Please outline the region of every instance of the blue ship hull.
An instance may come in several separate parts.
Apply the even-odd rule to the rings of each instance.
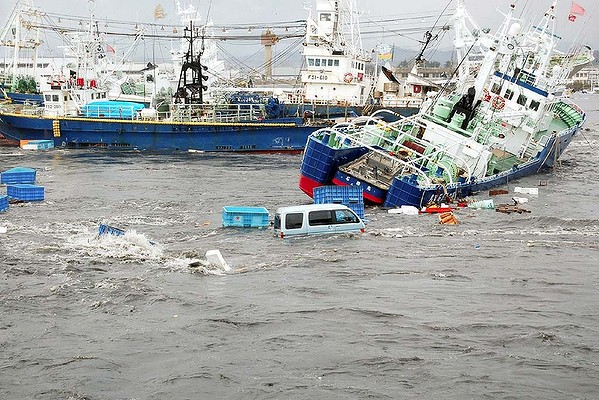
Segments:
[[[554,161],[558,159],[581,127],[580,125],[569,129],[558,136],[551,139],[535,158],[513,169],[491,176],[466,182],[460,182],[450,185],[421,186],[414,175],[409,176],[395,177],[392,184],[386,194],[377,192],[376,196],[380,198],[384,197],[384,207],[397,207],[403,205],[421,207],[432,201],[438,203],[447,202],[447,197],[456,199],[472,195],[477,192],[485,191],[511,182],[520,178],[538,173],[541,169],[553,166]],[[315,187],[335,184],[335,177],[339,166],[357,159],[370,150],[360,147],[337,149],[330,147],[327,140],[319,140],[312,135],[307,142],[301,167],[299,188],[311,197]],[[372,200],[365,196],[365,200]],[[559,139],[558,145],[554,142]]]
[[[281,119],[242,123],[176,122],[124,120],[66,117],[53,118],[32,116],[17,114],[0,114],[0,132],[9,138],[16,140],[54,140],[55,147],[69,147],[73,148],[92,147],[147,150],[185,151],[190,150],[213,152],[300,152],[304,149],[307,138],[317,127],[303,124],[301,119]]]

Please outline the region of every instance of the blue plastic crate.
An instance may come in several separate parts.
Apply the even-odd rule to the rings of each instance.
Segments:
[[[327,186],[321,186],[313,189],[313,196],[314,204],[342,204],[353,210],[360,218],[364,218],[364,207],[363,188],[360,186],[343,186],[329,185]]]
[[[22,167],[16,167],[11,169],[4,171],[0,174],[0,183],[5,184],[31,184],[35,183],[36,177],[36,170],[34,169]]]
[[[8,210],[9,206],[8,196],[7,195],[4,195],[0,196],[0,212],[4,212]]]
[[[98,230],[98,235],[110,235],[121,236],[125,234],[125,231],[121,229],[104,224],[100,224]]]
[[[254,207],[232,206],[224,206],[222,210],[222,225],[226,227],[232,226],[233,227],[266,227],[270,225],[269,214],[268,210],[263,207]]]
[[[36,185],[28,184],[16,184],[12,185],[7,185],[7,194],[9,198],[21,201],[40,201],[44,200],[44,187]]]

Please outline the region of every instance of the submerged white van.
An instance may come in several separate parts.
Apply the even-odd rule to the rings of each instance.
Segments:
[[[274,218],[274,232],[276,236],[282,237],[297,235],[324,234],[331,233],[356,232],[364,232],[365,224],[353,210],[341,204],[311,204],[307,205],[284,207],[277,209]]]

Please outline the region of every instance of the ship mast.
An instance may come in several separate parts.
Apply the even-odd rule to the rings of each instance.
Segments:
[[[194,49],[194,42],[196,34],[194,30],[193,21],[189,20],[189,27],[184,27],[184,37],[188,42],[188,50],[185,54],[185,59],[181,67],[181,71],[175,98],[175,103],[194,104],[203,104],[203,91],[207,89],[203,82],[209,78],[204,73],[208,67],[201,65],[201,58],[203,51],[203,47],[195,56]]]

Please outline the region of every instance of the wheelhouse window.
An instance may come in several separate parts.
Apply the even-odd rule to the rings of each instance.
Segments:
[[[330,22],[331,20],[331,13],[321,13],[320,16],[319,20],[322,21]]]
[[[507,89],[504,96],[507,100],[512,100],[513,96],[514,96],[514,92],[512,90],[508,89]]]
[[[493,83],[491,90],[491,92],[495,94],[499,94],[501,90],[501,85],[498,83]]]
[[[524,106],[526,105],[527,101],[528,100],[526,96],[522,95],[519,95],[517,100],[517,104]]]
[[[530,104],[529,108],[535,111],[538,111],[540,104],[540,102],[535,100],[532,100],[530,103]]]
[[[308,58],[307,60],[308,62],[308,66],[314,66],[315,62],[316,61],[312,58]]]

